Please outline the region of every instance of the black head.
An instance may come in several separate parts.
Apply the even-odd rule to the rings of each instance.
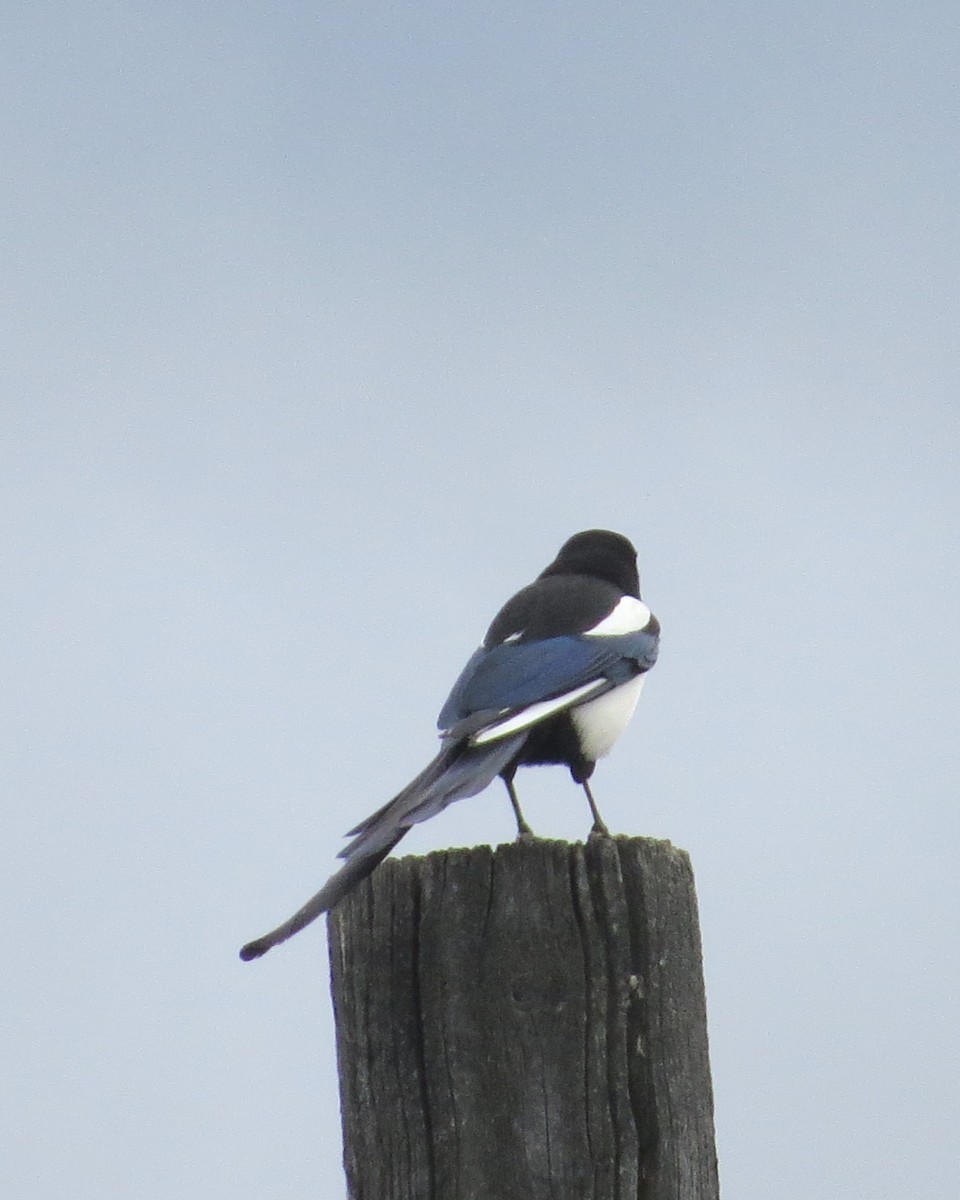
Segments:
[[[628,594],[639,598],[639,581],[636,560],[636,550],[627,538],[615,532],[604,530],[588,530],[574,535],[564,543],[554,561],[542,572],[540,577],[568,574],[589,576],[610,582]]]

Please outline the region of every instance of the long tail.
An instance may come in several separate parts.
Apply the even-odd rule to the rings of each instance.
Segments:
[[[444,747],[433,761],[398,795],[349,833],[355,838],[340,854],[347,861],[305,905],[274,930],[243,946],[239,956],[245,961],[260,957],[274,946],[288,939],[341,901],[345,895],[374,870],[412,826],[434,815],[455,800],[475,795],[489,785],[521,747],[527,736],[526,732],[479,747],[471,747],[463,742]]]

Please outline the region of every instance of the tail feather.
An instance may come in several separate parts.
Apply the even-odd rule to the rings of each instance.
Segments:
[[[239,957],[246,962],[260,957],[273,947],[285,941],[311,923],[318,917],[338,904],[343,897],[376,868],[407,830],[403,829],[397,832],[392,842],[386,843],[375,853],[349,861],[327,881],[323,888],[286,921],[268,933],[243,946]]]
[[[375,812],[367,817],[347,832],[346,836],[352,838],[367,831],[400,802],[405,798],[424,792],[436,782],[455,759],[455,750],[460,748],[444,745],[434,759],[400,792]],[[348,857],[349,848],[340,851],[339,857]]]
[[[445,747],[429,765],[405,788],[387,804],[353,830],[354,839],[339,855],[349,861],[358,855],[373,853],[399,829],[405,833],[410,827],[431,817],[456,800],[474,795],[486,788],[514,756],[526,739],[525,733],[481,747],[471,747],[461,743]]]
[[[288,939],[338,903],[387,856],[412,825],[429,818],[456,800],[477,794],[489,785],[521,747],[527,736],[525,732],[479,747],[472,747],[462,742],[444,747],[433,761],[399,794],[351,831],[354,839],[340,854],[347,861],[308,902],[283,924],[241,948],[240,957],[245,961],[260,957],[274,946]]]

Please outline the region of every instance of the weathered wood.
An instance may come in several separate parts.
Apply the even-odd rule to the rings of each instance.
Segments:
[[[692,872],[687,854],[664,841],[598,838],[585,845],[542,840],[387,861],[329,916],[329,928],[348,1189],[353,1200],[717,1200],[718,1191],[699,932]]]

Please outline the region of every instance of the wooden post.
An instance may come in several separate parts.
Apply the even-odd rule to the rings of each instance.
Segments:
[[[540,840],[387,861],[328,917],[348,1188],[351,1200],[718,1200],[718,1190],[699,931],[692,871],[686,853],[661,840],[596,838],[586,845]]]

